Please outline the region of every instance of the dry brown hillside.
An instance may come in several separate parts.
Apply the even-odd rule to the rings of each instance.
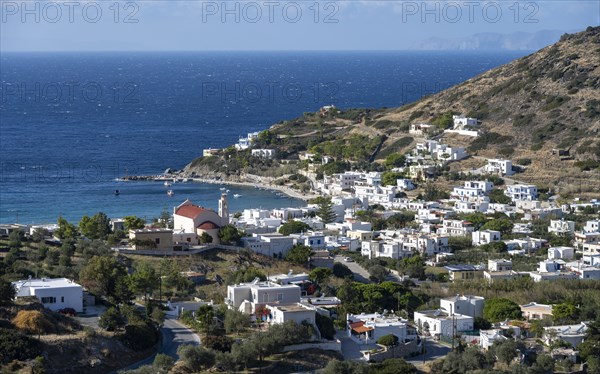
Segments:
[[[533,162],[518,179],[549,185],[559,184],[565,189],[592,187],[600,185],[597,164],[582,165],[581,161],[600,160],[600,27],[590,28],[582,32],[563,36],[559,42],[530,55],[484,73],[456,86],[411,104],[390,110],[376,120],[386,120],[398,124],[421,122],[443,125],[444,114],[463,114],[480,119],[485,134],[477,139],[453,135],[442,139],[453,145],[468,145],[471,154],[488,157],[506,156],[514,160],[529,158]],[[574,160],[561,160],[551,154],[554,148],[568,149]],[[400,125],[398,131],[406,131]]]

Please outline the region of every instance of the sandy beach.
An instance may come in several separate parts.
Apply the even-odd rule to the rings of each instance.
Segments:
[[[254,181],[242,181],[244,182],[236,181],[220,180],[201,178],[189,178],[194,182],[210,184],[234,185],[243,186],[256,187],[271,190],[278,191],[287,195],[291,197],[307,201],[314,198],[320,196],[319,194],[309,193],[303,193],[286,186],[281,186],[270,183],[271,181],[267,178],[261,177],[257,177],[261,179]]]

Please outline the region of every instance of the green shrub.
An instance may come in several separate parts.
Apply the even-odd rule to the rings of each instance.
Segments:
[[[17,331],[5,329],[0,329],[0,363],[5,364],[13,360],[26,360],[31,359],[41,354],[42,350],[41,344],[38,340],[19,333]]]
[[[388,347],[395,346],[398,344],[398,338],[396,335],[392,334],[388,334],[379,338],[377,341],[377,344],[383,345]]]
[[[212,367],[215,363],[215,353],[207,349],[201,347],[189,345],[183,345],[178,348],[177,353],[182,361],[186,369],[188,369],[194,372],[200,371],[200,370]]]
[[[158,331],[151,322],[130,325],[125,326],[125,333],[119,337],[124,345],[134,350],[143,350],[151,347],[158,341]]]
[[[320,332],[322,337],[330,340],[334,339],[335,334],[335,330],[333,322],[331,318],[324,316],[319,313],[316,313],[316,324]]]

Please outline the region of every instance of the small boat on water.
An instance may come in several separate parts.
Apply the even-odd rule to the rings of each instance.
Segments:
[[[120,191],[118,189],[116,190],[115,190],[114,194],[115,196],[119,196],[120,195]]]
[[[166,181],[163,183],[165,184],[163,185],[168,187],[172,185],[173,184],[168,181]]]
[[[221,187],[220,190],[222,191],[226,191],[226,188],[225,187]]]
[[[168,196],[172,196],[174,195],[174,191],[172,190],[168,190],[167,193]]]
[[[241,194],[234,194],[233,196],[234,198],[238,198],[242,196]]]

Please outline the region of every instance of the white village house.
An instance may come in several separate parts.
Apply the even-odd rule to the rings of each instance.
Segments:
[[[37,297],[45,307],[51,310],[56,311],[65,308],[71,308],[79,313],[83,312],[83,290],[82,286],[66,278],[57,278],[53,279],[45,278],[39,279],[32,279],[16,281],[12,283],[16,290],[16,297]]]

